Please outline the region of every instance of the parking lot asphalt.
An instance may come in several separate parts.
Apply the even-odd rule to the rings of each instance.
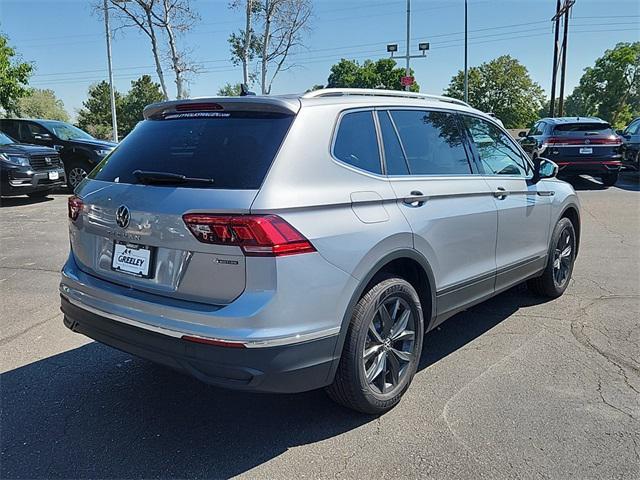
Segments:
[[[294,395],[266,395],[231,392],[215,388],[71,333],[63,326],[57,290],[60,268],[68,253],[66,195],[59,193],[40,203],[26,198],[4,199],[0,214],[0,298],[1,478],[220,478],[238,475],[250,478],[382,478],[401,477],[466,478],[640,478],[640,186],[637,174],[627,174],[614,188],[604,189],[589,179],[577,179],[574,184],[582,203],[582,243],[570,287],[562,298],[547,303],[520,286],[457,316],[426,336],[419,372],[399,406],[380,418],[360,415],[336,406],[320,391]]]

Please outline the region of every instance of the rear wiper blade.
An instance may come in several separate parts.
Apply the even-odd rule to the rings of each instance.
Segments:
[[[188,177],[184,175],[168,172],[164,172],[136,170],[131,173],[142,183],[149,184],[156,184],[160,183],[167,184],[198,183],[207,183],[211,184],[215,182],[213,178]]]

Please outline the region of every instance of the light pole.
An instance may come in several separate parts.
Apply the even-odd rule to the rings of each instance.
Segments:
[[[113,79],[111,51],[111,39],[109,23],[109,19],[108,0],[104,0],[104,9],[105,27],[107,51],[109,81],[110,85],[110,97],[112,121],[112,138],[114,142],[118,142],[118,135],[116,111],[115,94]]]
[[[468,33],[467,10],[467,0],[465,0],[464,15],[464,101],[468,104],[468,41]]]
[[[410,61],[411,58],[424,58],[431,45],[427,42],[420,42],[418,45],[418,50],[422,53],[419,55],[410,55],[410,27],[411,23],[410,14],[411,16],[410,0],[407,0],[406,21],[406,53],[404,57],[406,61],[405,75],[402,79],[402,84],[407,92],[409,91],[411,86],[414,82],[413,76],[411,78]],[[394,59],[394,53],[398,52],[398,44],[387,44],[387,50],[391,55]]]

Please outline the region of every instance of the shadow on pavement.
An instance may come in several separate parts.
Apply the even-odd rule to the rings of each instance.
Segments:
[[[357,428],[375,418],[349,411],[334,404],[320,391],[291,395],[252,394],[221,390],[96,343],[86,345],[1,374],[2,426],[0,478],[225,478],[245,472],[282,454],[292,447],[321,441]],[[427,335],[420,370],[427,368],[489,330],[523,306],[540,302],[525,289],[517,288],[450,320]]]
[[[29,205],[35,204],[44,203],[54,200],[51,195],[43,197],[30,197],[26,196],[4,197],[0,198],[0,208],[4,208]]]
[[[560,177],[559,178],[571,184],[576,191],[580,191],[591,190],[591,191],[606,190],[609,188],[616,188],[633,191],[640,191],[640,177],[638,172],[624,172],[620,174],[618,182],[612,187],[605,187],[598,180],[588,176]]]

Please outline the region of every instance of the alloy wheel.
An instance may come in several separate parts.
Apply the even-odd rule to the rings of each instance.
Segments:
[[[69,171],[68,176],[68,181],[71,187],[74,188],[88,175],[85,169],[81,167],[74,167]]]
[[[567,228],[565,228],[560,235],[554,252],[553,273],[554,281],[557,287],[561,288],[568,280],[571,271],[573,259],[573,244],[574,244],[571,231]]]
[[[391,296],[381,302],[372,318],[368,328],[367,336],[364,346],[362,360],[367,383],[374,393],[383,394],[388,394],[394,391],[402,382],[409,370],[409,366],[415,355],[415,325],[416,319],[408,302],[399,296]]]

